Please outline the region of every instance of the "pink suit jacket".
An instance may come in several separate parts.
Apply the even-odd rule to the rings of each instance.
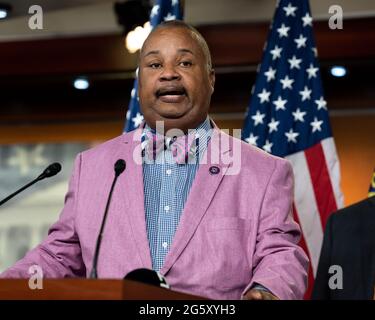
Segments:
[[[298,244],[301,230],[292,217],[293,176],[291,166],[286,160],[275,157],[227,135],[215,126],[206,154],[208,162],[200,165],[186,203],[171,247],[160,273],[165,276],[172,289],[214,299],[240,299],[243,294],[256,283],[263,285],[281,299],[301,299],[306,288],[308,259]],[[120,157],[126,161],[127,168],[119,178],[113,195],[103,236],[98,266],[98,278],[122,278],[130,271],[139,268],[152,268],[150,252],[146,230],[142,166],[139,162],[140,128],[82,153],[77,156],[65,200],[65,205],[57,222],[52,226],[46,239],[12,267],[5,271],[0,277],[15,278],[29,278],[28,268],[35,263],[41,267],[45,278],[87,277],[91,270],[95,244],[113,177],[113,165]],[[241,166],[238,175],[226,174],[233,163],[221,161],[236,142],[240,147]],[[224,137],[231,142],[225,147],[223,143],[219,150],[217,141]],[[214,175],[209,168],[214,165],[221,171]],[[213,152],[218,152],[220,160],[214,160]]]

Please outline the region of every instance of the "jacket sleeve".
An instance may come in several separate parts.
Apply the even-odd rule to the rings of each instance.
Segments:
[[[333,220],[335,216],[335,213],[329,217],[325,229],[323,243],[320,255],[316,277],[314,284],[312,295],[312,300],[330,300],[330,290],[328,286],[329,276],[330,276],[328,272],[331,265],[331,258],[332,236]]]
[[[1,278],[30,278],[29,268],[35,265],[39,266],[43,272],[43,278],[50,278],[79,277],[85,277],[85,267],[83,263],[78,235],[75,230],[75,219],[78,195],[79,193],[79,184],[81,157],[79,154],[76,159],[72,175],[70,179],[68,191],[65,197],[64,207],[60,215],[59,219],[49,230],[47,238],[39,245],[27,253],[25,257],[19,261],[0,275]]]
[[[260,212],[257,232],[255,252],[253,256],[253,276],[251,281],[243,292],[243,296],[255,284],[259,284],[263,286],[280,299],[302,299],[307,286],[308,258],[302,249],[298,244],[301,232],[299,226],[293,219],[292,214],[293,192],[293,175],[292,168],[289,162],[283,159],[275,159],[275,166],[267,185]]]

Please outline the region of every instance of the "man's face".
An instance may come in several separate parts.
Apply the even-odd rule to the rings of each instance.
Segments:
[[[141,52],[139,67],[139,92],[140,104],[145,120],[150,127],[155,128],[156,121],[164,121],[165,130],[176,128],[186,131],[196,127],[206,118],[210,103],[210,99],[213,92],[215,78],[213,70],[208,70],[206,58],[199,43],[192,35],[190,30],[172,27],[156,30],[146,41]]]

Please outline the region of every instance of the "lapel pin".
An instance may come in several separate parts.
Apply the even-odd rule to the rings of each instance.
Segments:
[[[219,167],[215,166],[211,166],[209,169],[210,174],[215,175],[213,174],[218,174],[220,171]]]

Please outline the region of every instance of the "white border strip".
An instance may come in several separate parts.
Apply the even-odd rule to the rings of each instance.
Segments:
[[[323,238],[323,232],[322,225],[312,184],[306,158],[304,152],[299,152],[297,153],[286,157],[292,164],[295,178],[294,201],[297,212],[305,241],[310,255],[314,277],[315,277],[317,270]]]
[[[342,191],[341,193],[340,182],[341,182],[340,175],[340,167],[337,155],[335,144],[332,137],[325,139],[321,142],[325,157],[326,163],[332,186],[338,209],[344,207],[344,199]]]

